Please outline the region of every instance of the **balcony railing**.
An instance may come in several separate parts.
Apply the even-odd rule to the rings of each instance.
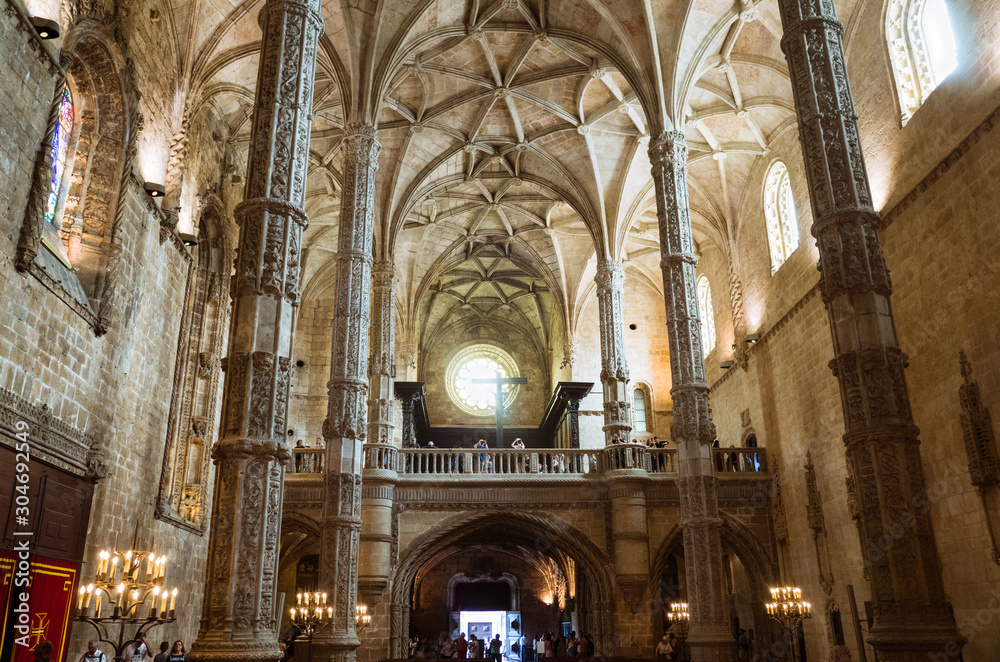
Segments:
[[[659,475],[676,475],[678,468],[676,449],[652,449],[641,445],[625,444],[598,449],[502,449],[403,449],[381,444],[365,444],[364,449],[364,469],[395,472],[401,476],[443,476],[494,475],[529,476],[546,475],[579,476],[619,471],[643,472]],[[749,475],[766,475],[768,471],[766,451],[762,448],[716,448],[711,451],[716,474],[725,479]],[[323,471],[325,449],[293,449],[293,461],[288,472],[299,474],[317,474]]]

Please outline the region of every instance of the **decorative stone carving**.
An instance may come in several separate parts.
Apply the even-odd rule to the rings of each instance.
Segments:
[[[616,260],[600,260],[598,264],[595,279],[597,287],[602,362],[601,379],[604,389],[605,434],[607,443],[614,437],[626,440],[631,430],[628,412],[628,382],[630,377],[624,347],[624,320],[622,299],[624,294],[624,270],[621,262]]]
[[[393,263],[389,260],[375,263],[372,273],[372,324],[369,336],[370,358],[368,368],[369,386],[368,415],[368,438],[374,442],[384,438],[390,441],[393,437],[392,406],[394,400],[393,383],[395,376],[395,287],[396,281]]]
[[[788,541],[788,533],[787,522],[780,484],[779,473],[775,470],[773,480],[771,506],[772,526],[773,526],[775,541],[780,545],[787,545]]]
[[[218,475],[206,572],[205,598],[200,631],[188,658],[195,661],[276,660],[279,656],[273,598],[277,568],[277,547],[282,501],[284,463],[291,457],[284,440],[293,322],[298,301],[301,234],[308,221],[303,207],[308,160],[317,40],[322,27],[318,0],[267,0],[257,17],[263,33],[245,199],[235,210],[242,230],[232,287],[234,321],[227,356],[222,437],[212,452]]]
[[[351,658],[360,642],[355,631],[354,616],[357,602],[360,531],[362,445],[367,431],[368,348],[375,200],[375,181],[380,147],[374,126],[364,124],[348,124],[343,137],[344,181],[341,205],[333,321],[333,347],[327,416],[323,429],[327,447],[320,562],[320,582],[332,595],[334,621],[324,638],[332,647],[333,655],[339,659]],[[391,320],[388,328],[380,328],[377,369],[388,377],[392,354]],[[392,301],[392,274],[390,266],[383,264],[377,277],[381,295]],[[392,402],[388,392],[380,390],[378,398]]]
[[[695,659],[731,659],[733,642],[729,627],[729,610],[724,581],[716,478],[712,472],[712,442],[715,438],[715,427],[712,421],[705,372],[696,281],[696,261],[688,200],[687,163],[688,150],[683,132],[664,132],[650,141],[649,150],[657,209],[668,335],[670,345],[673,409],[672,437],[678,448],[678,481],[685,558],[698,558],[700,563],[688,565],[688,601],[691,606],[690,641]]]
[[[962,413],[961,422],[972,484],[979,487],[997,484],[1000,480],[1000,461],[998,457],[995,437],[989,410],[983,405],[978,383],[972,380],[972,369],[963,350],[959,354],[961,370],[964,382],[959,389],[959,396]]]
[[[829,314],[835,357],[830,364],[839,382],[846,426],[845,442],[849,473],[855,480],[863,555],[869,575],[876,616],[869,640],[881,658],[904,662],[957,654],[963,641],[947,608],[936,545],[926,509],[918,507],[927,492],[919,451],[918,431],[912,420],[904,373],[907,357],[898,347],[890,300],[891,284],[878,238],[879,216],[873,207],[842,47],[843,30],[831,0],[779,0],[784,30],[781,44],[789,65],[814,220],[812,231],[817,241],[821,274],[820,289]]]

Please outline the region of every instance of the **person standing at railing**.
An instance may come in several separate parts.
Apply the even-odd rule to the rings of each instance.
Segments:
[[[479,457],[479,473],[489,473],[489,467],[486,453],[481,453]],[[489,449],[488,445],[485,439],[479,439],[474,446],[474,449]]]
[[[294,453],[295,457],[295,473],[302,473],[303,455],[301,452]],[[295,446],[295,450],[307,448],[304,444],[304,440],[298,439]]]
[[[517,473],[524,473],[525,460],[527,458],[521,454],[517,454],[516,461]],[[521,438],[517,438],[512,442],[511,447],[516,450],[525,450],[525,445]]]

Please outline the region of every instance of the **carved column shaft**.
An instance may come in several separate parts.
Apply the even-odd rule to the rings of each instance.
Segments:
[[[734,648],[729,626],[729,609],[726,596],[717,499],[717,480],[713,474],[711,449],[716,430],[711,418],[702,344],[696,281],[696,263],[688,200],[686,139],[682,132],[665,132],[651,141],[649,150],[656,197],[671,365],[673,410],[672,439],[677,445],[681,517],[691,618],[689,643],[695,660],[733,660]]]
[[[623,314],[624,272],[621,262],[614,260],[603,260],[598,263],[596,276],[602,360],[601,378],[604,394],[604,430],[607,443],[616,435],[624,441],[631,431],[628,413],[628,400],[627,389],[629,373],[624,346],[624,318]]]
[[[377,444],[384,436],[390,443],[393,438],[392,414],[394,398],[393,382],[395,377],[395,323],[394,315],[395,293],[395,275],[393,262],[381,261],[375,263],[372,275],[372,285],[370,345],[368,418],[368,441]]]
[[[926,503],[926,488],[919,450],[918,430],[913,423],[904,372],[908,357],[899,348],[890,301],[891,284],[878,237],[879,218],[873,207],[842,47],[843,26],[838,22],[833,0],[780,0],[784,32],[781,44],[789,65],[814,218],[812,230],[820,253],[821,292],[830,320],[835,356],[830,365],[839,381],[846,431],[844,438],[849,470],[856,484],[863,549],[876,615],[870,639],[880,658],[887,661],[924,660],[943,651],[956,658],[962,642],[947,608],[936,547]]]
[[[316,45],[322,26],[318,0],[268,0],[260,11],[259,22],[263,32],[245,200],[235,209],[241,235],[232,287],[233,306],[220,440],[212,453],[218,466],[202,621],[198,639],[188,658],[194,660],[274,660],[278,656],[274,593],[282,499],[284,465],[290,454],[284,442],[294,316],[299,300],[299,254],[302,232],[308,222],[303,207],[308,159]]]
[[[334,303],[331,373],[327,416],[323,429],[327,447],[324,502],[322,516],[320,583],[332,598],[334,621],[324,639],[332,644],[335,659],[352,659],[359,642],[355,630],[355,607],[357,603],[359,546],[360,534],[362,448],[367,428],[366,396],[374,209],[375,178],[380,148],[374,127],[363,124],[351,124],[346,128],[343,143],[345,177],[340,217],[339,246],[336,261],[336,288]]]

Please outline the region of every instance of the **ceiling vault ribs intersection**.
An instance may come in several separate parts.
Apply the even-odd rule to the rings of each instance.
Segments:
[[[327,1],[321,6],[326,28],[319,47],[306,209],[312,223],[303,238],[303,303],[332,297],[332,261],[337,252],[343,127],[366,116],[377,123],[382,147],[377,182],[376,248],[380,257],[393,259],[400,282],[397,307],[401,334],[417,335],[422,346],[437,332],[456,323],[476,324],[504,310],[528,330],[541,351],[560,351],[552,343],[572,339],[593,287],[594,259],[623,259],[630,274],[661,289],[655,210],[646,148],[650,135],[672,126],[685,130],[690,148],[690,198],[697,245],[715,245],[731,260],[756,191],[747,183],[770,162],[772,144],[795,127],[791,91],[780,46],[776,0],[666,0],[652,4],[627,0],[525,0],[393,2],[348,5]],[[237,185],[245,168],[260,43],[256,17],[264,0],[174,0],[170,16],[179,63],[176,107],[186,115],[210,114],[222,128],[226,154],[221,175]]]

